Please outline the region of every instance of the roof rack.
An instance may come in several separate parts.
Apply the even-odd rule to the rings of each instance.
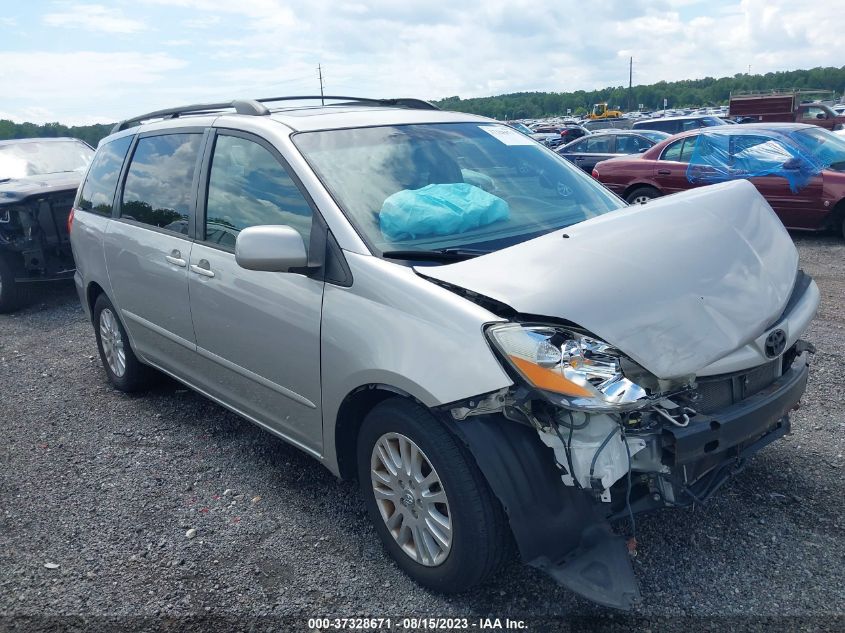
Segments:
[[[229,109],[234,109],[236,113],[254,116],[266,116],[272,112],[263,104],[287,101],[297,101],[320,100],[323,105],[326,100],[342,102],[331,105],[366,104],[376,106],[399,107],[414,109],[439,110],[437,106],[424,100],[411,98],[396,98],[382,99],[341,96],[318,96],[289,96],[243,100],[235,100],[228,102],[197,104],[154,111],[121,121],[113,127],[111,134],[124,130],[151,119],[174,119],[186,114],[214,114]]]
[[[287,101],[320,100],[323,104],[326,100],[346,102],[332,105],[342,105],[357,104],[378,106],[399,107],[414,109],[439,110],[437,106],[427,101],[413,98],[373,98],[342,96],[327,96],[318,95],[314,96],[289,96],[255,99],[260,103],[269,103]]]

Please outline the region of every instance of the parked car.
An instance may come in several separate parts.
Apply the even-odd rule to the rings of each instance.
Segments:
[[[74,267],[67,229],[68,217],[80,179],[94,152],[85,142],[70,138],[40,138],[0,141],[0,314],[13,311],[26,301],[29,290],[34,283],[72,278]]]
[[[591,132],[609,129],[632,129],[633,120],[625,118],[620,118],[614,119],[609,119],[586,120],[582,122],[581,126]]]
[[[845,114],[838,113],[825,104],[817,102],[801,102],[803,94],[799,91],[792,92],[779,92],[768,94],[760,94],[756,93],[732,95],[730,101],[730,115],[737,118],[738,122],[761,122],[765,123],[782,122],[796,122],[817,125],[829,130],[837,130],[845,127]]]
[[[689,178],[689,164],[700,133],[727,136],[730,149],[728,162],[741,161],[743,155],[756,145],[769,144],[775,152],[781,151],[785,159],[794,155],[816,157],[830,166],[814,175],[796,191],[786,176],[803,170],[809,173],[812,167],[803,167],[801,158],[792,159],[796,163],[786,166],[784,175],[769,174],[750,178],[750,182],[755,185],[787,228],[814,230],[834,229],[845,236],[845,141],[840,137],[816,126],[800,124],[748,124],[748,125],[698,130],[674,137],[660,143],[636,158],[607,161],[596,165],[593,176],[631,203],[641,203],[657,197],[707,184],[704,178],[692,183]]]
[[[571,125],[551,125],[541,126],[534,129],[535,135],[542,135],[542,137],[535,136],[536,140],[539,140],[549,147],[554,148],[591,133],[582,126],[569,124]]]
[[[630,131],[622,130],[613,130],[611,131],[601,131],[584,138],[577,140],[557,149],[556,152],[579,167],[590,173],[595,165],[601,161],[620,156],[640,153],[652,147],[657,141],[645,135]],[[658,135],[668,139],[668,134],[655,131],[646,131],[653,135]]]
[[[657,119],[641,120],[634,122],[632,128],[635,130],[655,130],[673,134],[704,127],[711,127],[727,124],[720,117],[708,115],[705,116],[693,115],[687,116],[677,116],[665,117]]]
[[[514,542],[522,558],[574,591],[605,605],[628,609],[639,596],[625,537],[614,534],[608,522],[635,512],[703,502],[758,450],[790,431],[789,415],[805,391],[811,347],[800,339],[819,304],[818,286],[798,269],[798,251],[764,199],[747,182],[732,182],[631,208],[580,170],[518,132],[487,118],[439,111],[423,101],[326,98],[328,105],[303,109],[284,100],[242,101],[162,110],[121,123],[100,145],[75,202],[70,228],[79,297],[92,325],[107,378],[119,391],[140,391],[160,370],[315,457],[337,476],[358,480],[375,532],[400,568],[422,585],[443,592],[462,591],[496,574]]]

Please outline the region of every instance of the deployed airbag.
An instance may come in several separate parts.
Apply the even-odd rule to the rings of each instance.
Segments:
[[[416,190],[402,190],[388,197],[384,202],[379,215],[379,224],[382,232],[389,240],[398,241],[427,237],[459,234],[509,218],[510,210],[506,201],[466,182],[445,184],[431,184]]]
[[[734,131],[730,134],[719,134],[703,132],[697,137],[687,169],[687,181],[696,184],[710,184],[732,180],[768,176],[777,176],[788,180],[791,191],[796,192],[827,166],[799,147],[775,138],[767,137],[765,131],[755,130]]]

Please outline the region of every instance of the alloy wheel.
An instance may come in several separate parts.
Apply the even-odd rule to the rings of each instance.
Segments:
[[[126,370],[126,357],[123,338],[115,316],[109,308],[104,308],[100,314],[100,335],[101,343],[106,362],[109,368],[115,376],[122,377]]]
[[[381,516],[388,530],[402,550],[417,563],[429,567],[440,565],[447,559],[452,543],[452,525],[450,508],[446,493],[439,476],[426,455],[414,441],[404,435],[396,433],[386,433],[380,437],[373,447],[371,459],[371,478],[373,493]]]

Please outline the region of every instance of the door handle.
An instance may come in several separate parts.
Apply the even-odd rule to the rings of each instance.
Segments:
[[[584,160],[585,160],[585,158],[580,156],[577,156],[573,158],[576,162],[580,162]]]
[[[658,175],[671,175],[671,171],[670,170],[662,169],[658,169],[657,172]]]
[[[185,267],[187,264],[186,260],[182,258],[180,251],[176,249],[173,249],[170,254],[165,256],[166,261],[174,265],[181,267]]]
[[[210,268],[209,260],[202,259],[196,265],[191,263],[190,268],[191,272],[198,274],[205,277],[212,278],[216,275]]]

